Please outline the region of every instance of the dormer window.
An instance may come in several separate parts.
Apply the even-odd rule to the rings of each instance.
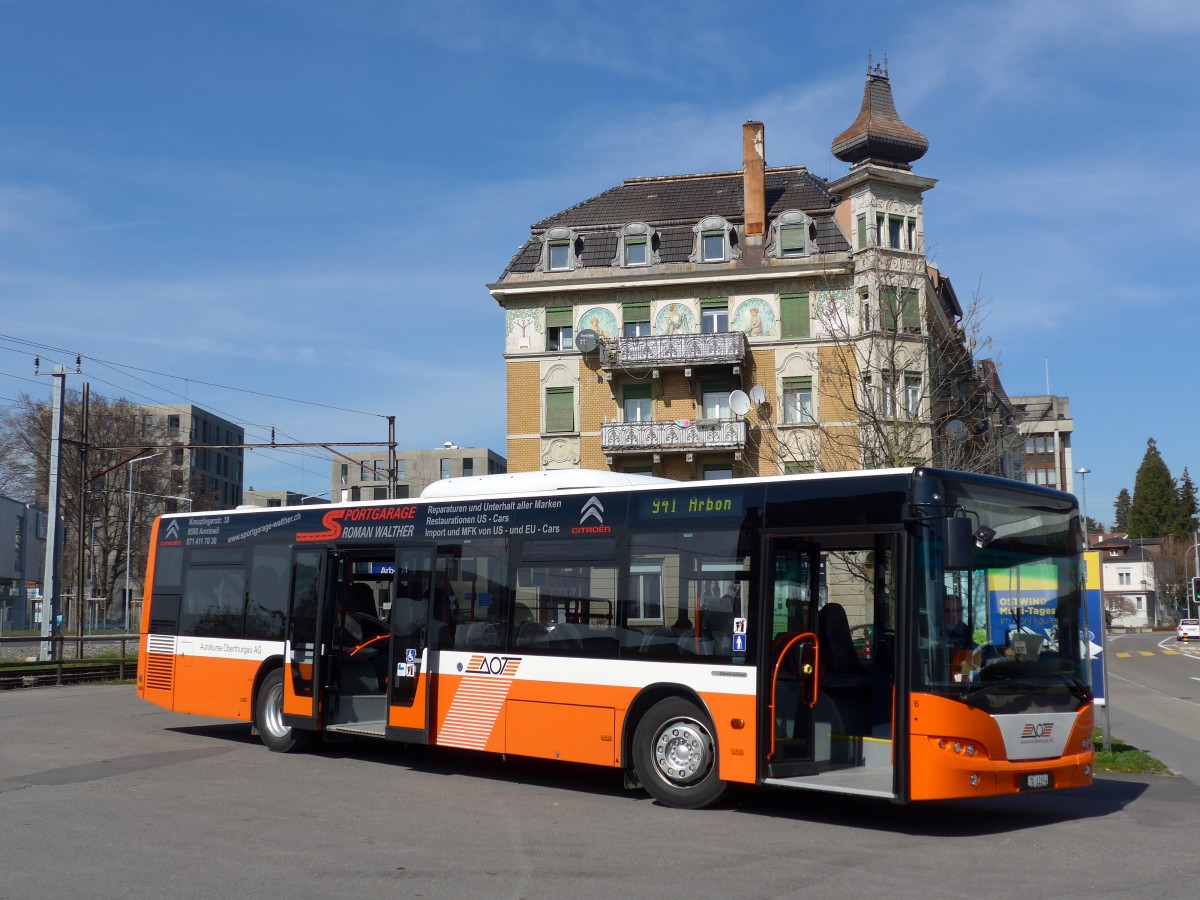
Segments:
[[[623,227],[618,237],[616,255],[610,264],[616,267],[638,267],[654,265],[659,262],[657,250],[657,235],[652,228],[644,223],[632,223]]]
[[[546,272],[567,272],[577,268],[582,251],[582,240],[570,228],[557,227],[548,230],[543,236],[542,258],[536,270]]]
[[[695,237],[695,249],[688,261],[695,263],[715,263],[726,262],[736,259],[740,256],[736,248],[737,240],[735,228],[720,216],[709,216],[702,220],[693,230]]]
[[[769,257],[778,259],[804,257],[817,252],[815,223],[807,214],[796,210],[789,210],[779,215],[770,226],[766,252]]]

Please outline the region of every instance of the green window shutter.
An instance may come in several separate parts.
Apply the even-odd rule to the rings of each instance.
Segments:
[[[805,226],[797,224],[780,226],[780,248],[784,253],[798,251],[803,252],[805,248]]]
[[[784,466],[784,474],[790,475],[799,474],[807,474],[815,472],[815,464],[811,461],[785,461]]]
[[[806,292],[802,294],[781,295],[780,299],[781,317],[781,338],[786,339],[800,339],[810,337],[809,296]]]
[[[623,306],[623,321],[626,323],[646,323],[650,322],[650,303],[630,303]]]
[[[920,327],[918,294],[914,291],[906,291],[903,296],[902,315],[902,326],[905,331],[920,331]]]
[[[623,238],[625,246],[644,244],[647,242],[646,236],[642,235],[639,236],[627,235]]]
[[[811,390],[812,386],[812,376],[804,377],[789,377],[783,379],[783,390]]]
[[[700,300],[700,307],[703,309],[728,309],[728,298],[709,298]]]
[[[568,327],[572,326],[573,311],[572,307],[549,308],[546,311],[546,327]]]
[[[651,399],[651,387],[648,383],[643,385],[628,385],[623,388],[623,396],[625,400],[638,400]]]
[[[857,216],[857,235],[858,247],[861,249],[867,247],[866,220],[865,214]]]
[[[574,388],[547,388],[545,396],[546,403],[545,416],[545,433],[561,433],[574,431]]]
[[[898,308],[897,290],[890,288],[882,290],[880,302],[880,325],[883,330],[894,331],[896,328]]]

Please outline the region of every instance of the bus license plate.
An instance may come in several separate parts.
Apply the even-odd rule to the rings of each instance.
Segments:
[[[1052,777],[1051,773],[1029,773],[1022,776],[1020,789],[1024,791],[1045,790],[1053,787]]]

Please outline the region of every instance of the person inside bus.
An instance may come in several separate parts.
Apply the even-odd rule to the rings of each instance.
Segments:
[[[703,639],[713,641],[713,652],[719,655],[726,655],[730,652],[734,613],[733,598],[729,593],[722,595],[716,582],[709,582],[701,605],[700,618]]]
[[[967,651],[975,649],[971,631],[967,623],[963,621],[963,606],[961,598],[955,594],[946,594],[944,605],[944,626],[946,643],[953,651]]]

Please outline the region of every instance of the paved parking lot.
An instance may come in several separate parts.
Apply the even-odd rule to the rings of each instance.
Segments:
[[[1200,791],[1187,779],[1104,779],[1089,791],[904,808],[874,801],[769,791],[746,792],[720,808],[696,812],[665,809],[638,793],[625,792],[613,771],[369,743],[334,744],[308,756],[270,754],[240,725],[178,715],[139,702],[129,686],[78,686],[3,692],[0,701],[0,898],[303,897],[330,895],[450,898],[779,897],[962,897],[996,893],[1027,897],[1193,897]]]

